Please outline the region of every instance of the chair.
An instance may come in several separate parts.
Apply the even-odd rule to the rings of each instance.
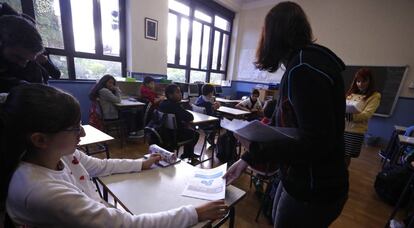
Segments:
[[[266,183],[266,188],[264,192],[261,200],[259,209],[256,215],[255,221],[257,222],[260,215],[263,209],[264,204],[266,199],[266,195],[271,189],[272,184],[274,179],[275,180],[278,176],[279,172],[279,167],[277,166],[272,166],[270,162],[267,162],[267,163],[260,167],[256,167],[248,166],[246,173],[251,176],[250,180],[250,184],[249,188],[251,188],[253,180],[253,177],[257,178],[257,180]]]
[[[200,154],[200,158],[199,162],[202,163],[211,159],[214,159],[214,148],[213,150],[212,157],[208,159],[204,160],[201,160],[204,150],[207,146],[207,139],[209,135],[214,133],[214,135],[216,131],[213,129],[202,129],[205,135],[202,147]],[[192,111],[203,114],[206,114],[206,110],[205,107],[201,107],[194,104],[191,104]]]
[[[168,137],[169,141],[164,138],[163,139],[163,134],[155,129],[150,127],[145,127],[146,131],[149,131],[154,133],[159,139],[161,146],[166,146],[165,144],[169,144],[167,146],[170,146],[172,150],[176,151],[178,157],[179,152],[179,148],[189,143],[192,143],[193,139],[189,139],[181,141],[178,141],[177,132],[178,126],[176,120],[176,118],[174,114],[164,113],[157,110],[156,111],[155,109],[154,114],[161,122],[162,127],[168,131]]]
[[[100,99],[97,99],[98,107],[101,114],[103,126],[103,130],[105,133],[116,132],[116,133],[120,140],[121,146],[122,147],[123,147],[126,141],[126,124],[124,120],[120,119],[106,119],[102,110],[101,104],[99,100]]]

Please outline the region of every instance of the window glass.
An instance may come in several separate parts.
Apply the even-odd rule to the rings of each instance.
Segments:
[[[103,53],[104,55],[119,56],[120,54],[120,41],[119,18],[119,5],[118,1],[112,0],[101,0],[100,3],[101,13],[102,35]]]
[[[206,72],[200,71],[196,71],[192,70],[190,73],[190,83],[199,82],[206,82]]]
[[[186,65],[187,57],[188,39],[189,24],[189,20],[185,18],[181,18],[181,28],[180,53],[180,57],[179,64],[182,65]]]
[[[203,39],[202,56],[201,69],[207,69],[208,60],[210,40],[210,26],[204,25],[203,28],[204,29],[203,34]]]
[[[33,0],[36,21],[36,25],[42,37],[43,42],[45,47],[55,48],[60,49],[64,49],[60,11],[60,5],[59,0]]]
[[[175,58],[177,31],[177,16],[171,13],[169,13],[168,26],[168,36],[167,55],[167,62],[170,63],[175,63]]]
[[[49,55],[50,58],[53,64],[60,70],[61,74],[60,78],[63,79],[67,79],[69,78],[68,73],[67,57],[65,56],[53,55]]]
[[[202,20],[206,22],[207,22],[211,23],[212,19],[212,17],[198,10],[195,10],[194,15],[195,18]]]
[[[74,58],[76,78],[81,79],[98,79],[105,75],[105,74],[109,74],[113,76],[121,77],[122,75],[121,64],[120,62],[108,61],[89,59],[79,58]]]
[[[230,29],[230,23],[226,20],[216,15],[215,17],[214,26],[218,28],[222,29],[226,31],[229,31]]]
[[[174,82],[184,82],[186,81],[185,74],[185,70],[183,69],[171,68],[167,68],[167,78],[168,80],[172,80]]]
[[[199,68],[199,66],[200,58],[199,60],[200,55],[201,35],[202,25],[200,22],[194,21],[193,21],[192,40],[191,59],[191,67],[194,68]]]
[[[190,12],[190,8],[186,5],[177,1],[173,0],[169,0],[169,8],[176,11],[181,13],[187,16],[189,16]]]
[[[93,17],[93,0],[71,0],[72,21],[73,27],[73,32],[75,47],[76,52],[82,52],[95,53],[95,41]]]

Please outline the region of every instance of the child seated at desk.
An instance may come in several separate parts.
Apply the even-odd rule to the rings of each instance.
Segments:
[[[97,102],[98,100],[101,109],[101,113],[103,120],[115,120],[120,118],[126,120],[127,124],[128,131],[130,136],[136,135],[137,125],[137,120],[140,118],[137,110],[123,110],[120,112],[114,104],[121,103],[121,91],[117,85],[116,87],[116,82],[115,78],[111,75],[104,75],[93,88],[89,95],[89,97],[92,102]],[[122,115],[119,118],[119,112]]]
[[[0,122],[1,146],[3,157],[0,162],[2,167],[0,201],[3,209],[5,203],[7,214],[6,225],[24,227],[189,227],[200,221],[220,218],[226,214],[227,208],[222,201],[212,202],[196,207],[190,205],[162,212],[148,214],[134,215],[116,208],[101,199],[91,178],[118,173],[138,172],[149,168],[152,164],[160,159],[159,155],[151,156],[148,160],[120,159],[100,159],[91,157],[76,149],[81,137],[85,136],[85,132],[80,124],[81,114],[80,106],[77,100],[70,95],[55,88],[38,84],[25,84],[12,89],[2,109]],[[149,200],[157,195],[147,196]]]
[[[165,113],[174,114],[176,119],[177,125],[177,137],[178,137],[177,141],[184,141],[188,139],[192,139],[192,142],[184,145],[184,152],[181,156],[181,159],[194,157],[194,147],[197,143],[199,138],[199,133],[190,128],[190,122],[194,120],[193,115],[189,112],[181,107],[180,103],[182,96],[180,89],[177,85],[171,84],[166,87],[165,91],[165,95],[167,99],[161,102],[159,107],[159,111]]]
[[[258,90],[256,89],[254,89],[249,97],[249,98],[246,99],[242,101],[235,106],[237,108],[245,111],[256,112],[261,112],[262,110],[262,105],[259,99],[258,99],[260,94]]]
[[[113,119],[118,119],[118,111],[114,104],[121,102],[121,90],[116,86],[116,82],[115,78],[111,75],[104,75],[93,88],[89,95],[90,101],[95,101],[99,100],[100,105],[102,113],[104,119],[112,120]]]
[[[220,107],[220,103],[218,102],[213,101],[214,90],[214,86],[210,84],[206,84],[202,86],[202,95],[198,97],[196,101],[195,100],[195,105],[200,107],[204,107],[207,115],[213,116],[215,115],[215,111]]]
[[[164,97],[160,96],[154,91],[155,87],[155,81],[152,77],[148,76],[146,76],[143,81],[143,85],[140,87],[140,91],[141,97],[145,102],[151,102],[152,105],[158,106],[161,101],[164,100]]]

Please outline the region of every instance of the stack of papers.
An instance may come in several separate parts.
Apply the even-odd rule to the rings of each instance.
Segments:
[[[196,168],[190,178],[182,194],[184,196],[202,199],[210,200],[214,200],[225,199],[226,180],[222,178],[226,172],[227,168],[227,163],[213,169],[200,169]]]

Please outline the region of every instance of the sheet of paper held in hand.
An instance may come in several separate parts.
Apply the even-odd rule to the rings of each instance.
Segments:
[[[195,168],[193,172],[188,180],[187,184],[182,194],[184,196],[202,199],[211,200],[215,200],[224,199],[225,197],[226,183],[225,179],[222,178],[226,172],[227,168],[227,163],[213,169],[203,169]]]
[[[237,119],[230,120],[226,118],[223,118],[220,123],[220,126],[223,128],[233,132],[244,127],[249,124],[249,122],[245,120],[241,120]]]

